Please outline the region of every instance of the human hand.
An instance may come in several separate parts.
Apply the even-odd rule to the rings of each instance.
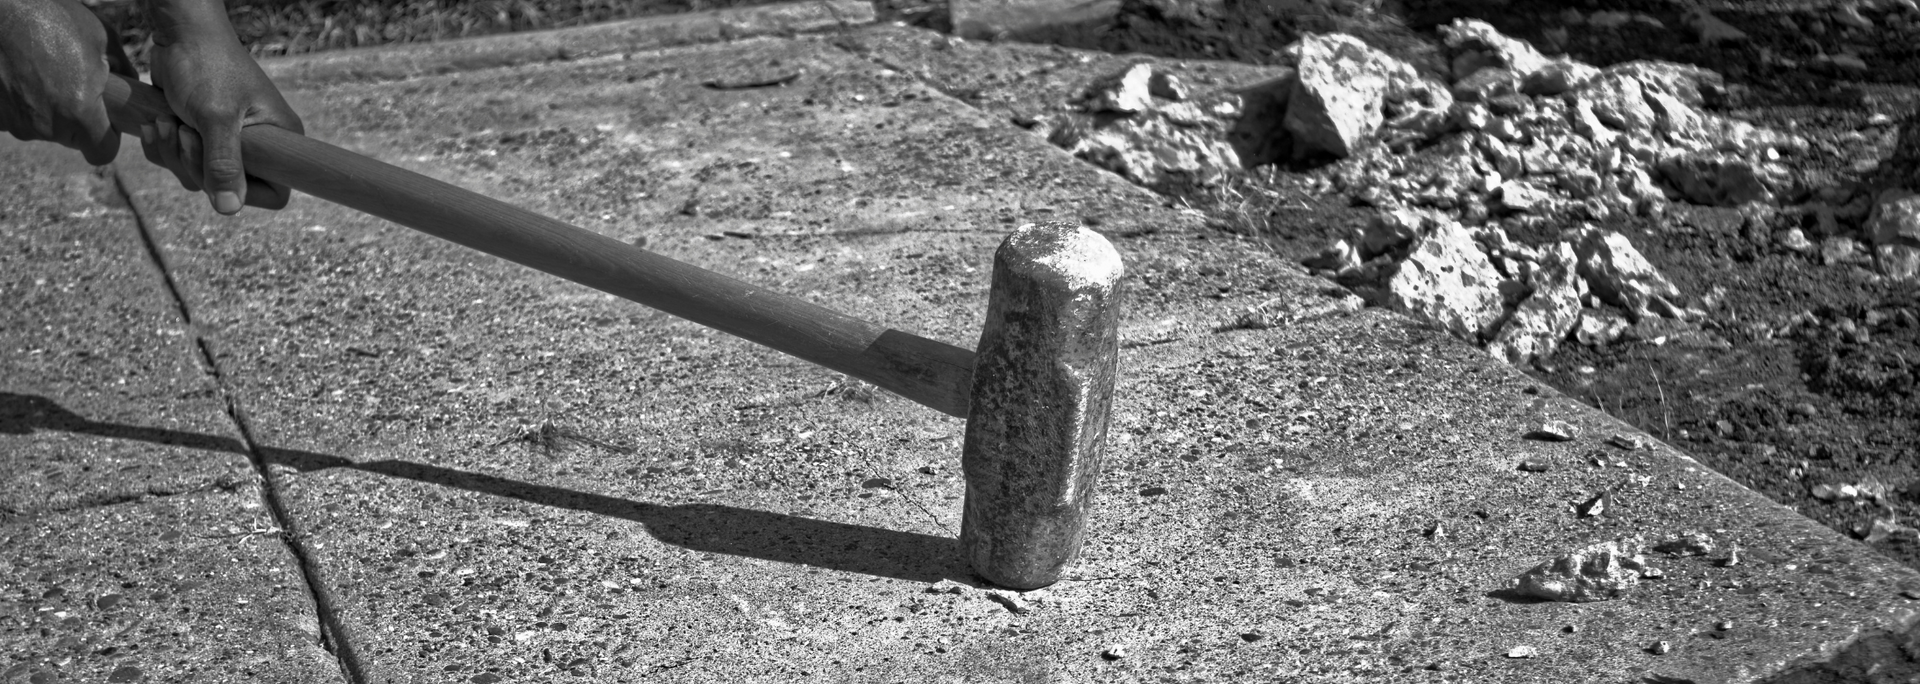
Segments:
[[[304,134],[303,123],[235,36],[222,11],[175,10],[188,3],[151,2],[149,14],[155,25],[155,45],[151,55],[152,80],[164,93],[176,117],[164,117],[142,128],[140,134],[147,159],[172,171],[185,189],[206,192],[215,210],[223,214],[236,214],[244,204],[273,210],[285,207],[291,196],[290,188],[245,175],[241,154],[240,130],[249,125],[266,124]]]
[[[0,130],[26,141],[44,140],[79,150],[91,165],[109,164],[117,155],[120,139],[110,122],[101,96],[110,71],[131,77],[136,73],[119,44],[98,18],[82,5],[71,0],[0,0]]]

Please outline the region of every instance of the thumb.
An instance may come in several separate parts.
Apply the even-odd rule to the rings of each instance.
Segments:
[[[238,213],[243,207],[246,195],[246,184],[241,155],[240,124],[229,117],[200,117],[204,120],[198,130],[202,143],[202,185],[217,212],[227,215]]]

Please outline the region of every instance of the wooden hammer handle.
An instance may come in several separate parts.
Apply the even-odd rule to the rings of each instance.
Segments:
[[[887,328],[675,260],[277,127],[257,125],[242,130],[242,160],[247,173],[508,260],[577,282],[760,344],[860,379],[944,413],[967,417],[974,351]],[[172,113],[161,91],[137,81],[120,77],[109,79],[104,99],[116,129],[136,136],[140,125]]]

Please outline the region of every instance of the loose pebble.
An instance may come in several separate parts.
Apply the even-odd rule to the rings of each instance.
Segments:
[[[1125,646],[1119,645],[1114,645],[1107,648],[1101,653],[1102,657],[1108,660],[1119,660],[1127,657],[1128,651]]]
[[[1002,605],[1010,612],[1019,615],[1025,615],[1031,613],[1031,606],[1019,596],[1000,591],[990,591],[986,596],[991,600]]]
[[[1661,640],[1653,643],[1647,650],[1654,655],[1664,655],[1668,653],[1672,650],[1672,646],[1670,642],[1665,640]]]
[[[1579,428],[1565,421],[1551,420],[1540,425],[1526,435],[1528,438],[1545,441],[1563,442],[1575,440],[1579,433]]]
[[[1607,440],[1608,444],[1627,451],[1637,450],[1645,447],[1647,443],[1643,437],[1637,435],[1623,434],[1617,434],[1610,436]]]
[[[1506,657],[1515,659],[1530,658],[1537,656],[1537,650],[1531,646],[1522,645],[1513,647],[1506,652]]]
[[[1526,472],[1547,472],[1550,468],[1550,464],[1543,458],[1531,457],[1521,461],[1519,465],[1519,470]]]

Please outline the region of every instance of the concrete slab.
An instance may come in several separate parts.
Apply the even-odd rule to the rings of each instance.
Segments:
[[[310,596],[255,485],[248,485],[17,519],[0,525],[0,588],[0,682],[325,682],[344,682],[338,662],[321,644],[321,629]]]
[[[785,35],[866,25],[875,21],[874,5],[867,0],[810,0],[638,18],[561,30],[539,31],[440,42],[325,52],[288,59],[267,60],[263,65],[271,77],[284,87],[343,81],[393,80],[464,71],[577,59],[673,46],[718,42],[767,35]]]
[[[249,481],[254,475],[213,385],[199,363],[192,336],[145,249],[132,217],[109,176],[97,172],[72,152],[47,144],[25,144],[6,136],[0,142],[0,189],[0,276],[0,382],[0,452],[7,453],[7,475],[0,478],[0,519],[173,494]],[[130,158],[139,158],[138,145],[130,145]]]
[[[0,145],[0,287],[0,418],[0,448],[7,470],[0,478],[0,682],[96,681],[341,682],[340,666],[321,644],[318,618],[299,567],[283,543],[259,490],[260,480],[185,322],[109,172],[87,168],[77,154],[51,145],[21,143],[6,137]],[[127,145],[124,160],[138,160],[138,146]]]
[[[1352,301],[1290,265],[1198,228],[1195,219],[915,80],[819,39],[760,40],[381,83],[333,83],[294,93],[316,135],[555,216],[913,332],[968,345],[979,326],[991,247],[1010,226],[1027,218],[1080,217],[1113,234],[1133,270],[1112,460],[1085,557],[1059,586],[1018,596],[977,586],[956,560],[960,423],[775,354],[309,199],[281,213],[222,220],[148,170],[138,191],[263,447],[369,681],[505,681],[577,675],[604,681],[960,680],[1749,681],[1816,668],[1845,651],[1901,643],[1916,618],[1903,591],[1916,575],[1723,479],[1665,447],[1624,453],[1599,441],[1625,428],[1444,337]],[[1742,555],[1655,559],[1666,575],[1616,600],[1593,604],[1519,603],[1500,591],[1507,579],[1561,551],[1625,535],[1658,536],[1699,528]],[[1542,444],[1521,436],[1546,417],[1583,425],[1581,440]],[[1257,305],[1293,312],[1283,328],[1234,330],[1237,314]],[[1583,517],[1573,506],[1605,492],[1607,514]],[[1545,473],[1518,470],[1523,458],[1548,463]]]

